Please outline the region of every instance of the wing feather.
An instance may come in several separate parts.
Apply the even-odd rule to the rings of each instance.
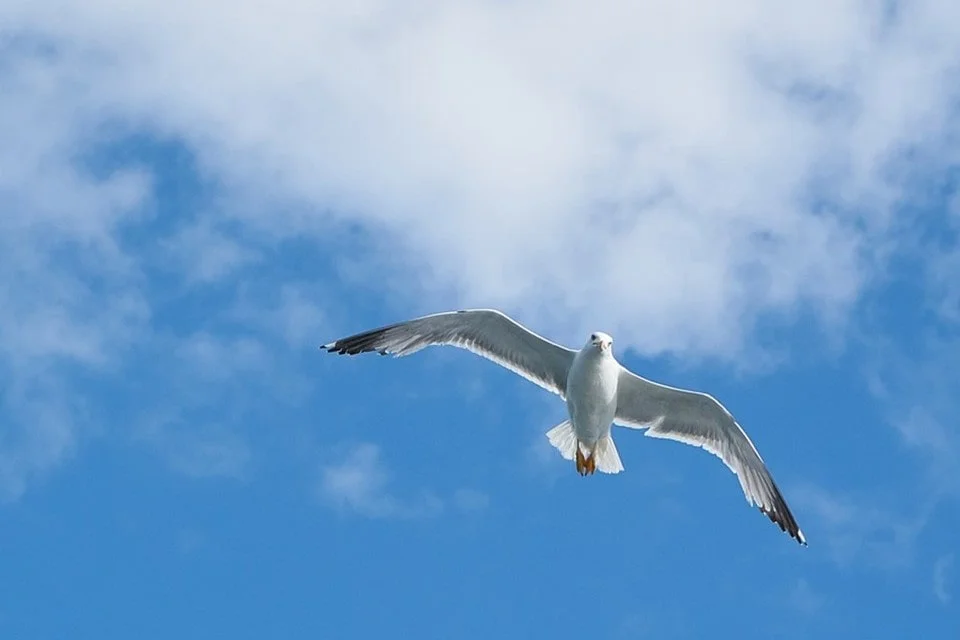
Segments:
[[[624,426],[647,429],[646,436],[669,439],[700,447],[716,455],[737,475],[748,502],[758,507],[768,518],[801,544],[806,545],[806,540],[787,504],[753,443],[733,417],[717,400],[707,394],[660,385],[621,368],[618,391],[618,403],[615,422]]]
[[[432,345],[447,345],[465,349],[495,362],[550,391],[565,397],[567,375],[576,352],[545,339],[497,310],[477,309],[438,313],[382,327],[336,340],[320,347],[329,352],[351,355],[374,351],[385,355],[406,356]]]

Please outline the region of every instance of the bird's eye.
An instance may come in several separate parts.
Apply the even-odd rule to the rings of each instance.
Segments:
[[[596,341],[597,339],[597,335],[592,333],[591,338],[592,341]]]

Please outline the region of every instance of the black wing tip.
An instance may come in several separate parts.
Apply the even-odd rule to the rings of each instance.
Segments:
[[[772,491],[772,504],[768,507],[758,503],[759,510],[765,515],[784,532],[788,534],[802,546],[808,546],[806,539],[795,518],[787,505],[785,500],[779,488],[773,480],[769,478]]]
[[[778,500],[773,509],[768,509],[761,507],[758,509],[784,532],[788,534],[802,546],[808,546],[806,539],[804,535],[789,509],[782,498]]]
[[[333,353],[342,355],[347,354],[346,349],[338,342],[329,343],[320,346],[318,350],[329,353]]]
[[[380,346],[380,341],[385,332],[397,326],[392,324],[390,327],[376,329],[344,338],[322,345],[320,349],[330,353],[335,353],[341,355],[357,355],[363,353],[375,351],[387,356],[388,352]]]

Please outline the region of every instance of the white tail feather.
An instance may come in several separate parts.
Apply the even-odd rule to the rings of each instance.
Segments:
[[[597,441],[593,451],[597,470],[605,473],[614,474],[624,470],[622,463],[615,445],[610,436],[606,436]],[[571,423],[568,419],[545,433],[549,441],[559,452],[564,459],[573,460],[578,442]],[[586,456],[591,454],[584,443],[579,443]]]
[[[572,460],[576,451],[577,441],[571,424],[568,420],[561,423],[547,432],[546,435],[551,445],[558,449],[559,452],[564,459]]]
[[[597,470],[609,474],[615,474],[624,470],[623,466],[616,447],[612,438],[608,435],[601,438],[596,444],[593,454],[595,458]]]

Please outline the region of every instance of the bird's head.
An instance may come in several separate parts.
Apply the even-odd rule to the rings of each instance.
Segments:
[[[612,348],[613,340],[611,336],[602,332],[593,332],[591,335],[588,343],[602,352],[609,352]]]

